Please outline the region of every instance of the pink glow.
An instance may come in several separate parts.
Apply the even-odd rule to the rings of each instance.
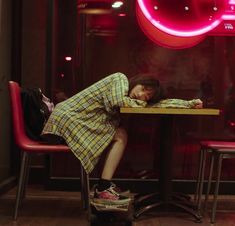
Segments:
[[[65,59],[67,61],[71,61],[72,59],[72,57],[68,56],[66,56]]]
[[[118,16],[123,17],[127,16],[126,15],[125,13],[119,13]]]
[[[221,9],[220,13],[216,14],[216,18],[215,16],[213,20],[211,18],[201,23],[202,24],[199,23],[197,27],[193,27],[190,31],[187,27],[186,29],[182,27],[178,28],[170,27],[171,25],[170,23],[166,24],[167,23],[162,23],[155,18],[153,16],[150,12],[152,11],[147,8],[151,6],[147,4],[145,0],[137,0],[139,6],[142,12],[149,22],[158,29],[168,34],[179,37],[190,37],[202,35],[207,33],[217,27],[222,21],[227,19],[231,20],[235,20],[235,15],[224,11],[223,12],[224,8],[221,8]],[[235,4],[235,0],[225,0],[223,4],[226,5],[231,4],[229,5]],[[208,22],[211,21],[210,23]]]
[[[222,17],[223,20],[235,20],[235,15],[230,15],[232,14],[227,15],[229,14],[224,14]]]
[[[234,127],[235,126],[235,122],[230,121],[229,124],[230,126]]]

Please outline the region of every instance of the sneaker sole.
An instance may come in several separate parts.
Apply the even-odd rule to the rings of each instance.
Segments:
[[[107,205],[106,203],[106,205],[94,202],[91,199],[91,205],[95,207],[97,209],[95,210],[102,211],[116,211],[127,212],[129,208],[129,203],[127,204],[122,205],[124,204],[119,205],[121,204],[115,205]]]
[[[107,205],[127,205],[129,204],[131,200],[130,198],[123,200],[112,200],[106,199],[94,198],[93,201],[95,203]]]

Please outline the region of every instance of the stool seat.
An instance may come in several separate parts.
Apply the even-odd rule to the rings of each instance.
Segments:
[[[217,151],[223,151],[221,150],[228,151],[233,151],[230,149],[234,149],[234,153],[235,151],[235,142],[225,141],[215,141],[207,140],[205,141],[201,141],[200,144],[202,148],[217,149]],[[227,150],[228,149],[230,150]]]

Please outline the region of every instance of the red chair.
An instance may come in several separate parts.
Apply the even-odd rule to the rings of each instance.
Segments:
[[[22,152],[22,156],[20,172],[16,197],[16,202],[14,212],[14,219],[16,220],[18,216],[18,210],[24,196],[26,187],[27,179],[27,175],[29,168],[29,159],[31,155],[36,154],[64,153],[70,153],[69,147],[65,145],[52,145],[32,140],[26,135],[24,125],[24,120],[22,106],[20,90],[19,84],[13,81],[9,81],[9,90],[11,103],[12,119],[12,123],[15,142],[18,147]],[[81,165],[81,196],[83,207],[88,209],[90,201],[89,198],[89,176]]]
[[[206,211],[208,199],[210,193],[212,180],[213,178],[214,171],[216,172],[215,183],[215,188],[214,188],[212,209],[211,218],[211,223],[213,224],[215,223],[215,219],[219,189],[220,179],[221,175],[221,171],[223,159],[228,158],[235,158],[235,142],[231,141],[213,141],[208,140],[210,141],[204,141],[200,142],[201,146],[200,158],[199,169],[197,184],[196,195],[195,193],[196,198],[198,211],[202,212],[201,211],[201,210],[203,187],[205,180],[205,173],[206,159],[208,154],[212,155],[211,156],[211,160],[208,180],[204,206]]]

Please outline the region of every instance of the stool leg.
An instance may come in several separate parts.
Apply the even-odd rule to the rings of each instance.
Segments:
[[[207,186],[207,190],[205,198],[204,209],[205,210],[207,210],[207,205],[210,192],[211,188],[211,184],[213,175],[214,162],[214,158],[215,158],[214,154],[212,152],[210,167],[209,176]]]
[[[195,193],[194,198],[195,203],[198,203],[199,187],[200,187],[201,179],[202,167],[203,159],[204,153],[203,155],[204,149],[202,149],[200,150],[199,163],[198,174],[197,176],[196,189]]]
[[[216,182],[214,196],[212,209],[211,222],[213,225],[215,222],[215,216],[216,212],[217,202],[219,187],[221,172],[222,162],[223,158],[223,154],[219,154],[218,160],[218,164],[217,173]]]
[[[199,189],[198,200],[197,205],[198,211],[201,211],[201,203],[203,190],[204,180],[205,171],[206,159],[206,154],[207,150],[205,149],[204,148],[202,155],[203,153],[202,160],[201,174],[200,176]]]

